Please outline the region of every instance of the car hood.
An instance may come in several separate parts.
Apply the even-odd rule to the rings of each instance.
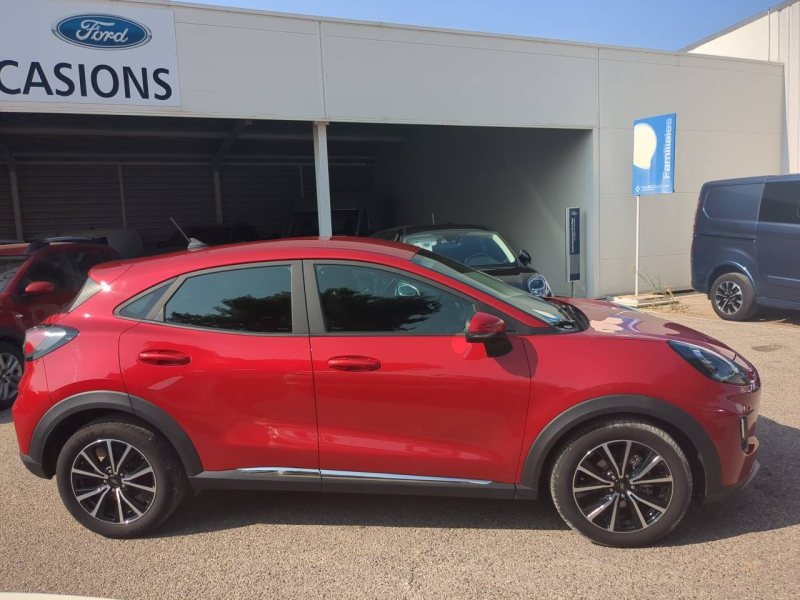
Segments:
[[[682,341],[706,347],[732,360],[736,359],[737,353],[725,344],[711,337],[683,325],[660,318],[650,314],[604,301],[559,298],[559,300],[574,307],[584,314],[589,322],[588,332],[593,335],[669,341],[671,340]]]

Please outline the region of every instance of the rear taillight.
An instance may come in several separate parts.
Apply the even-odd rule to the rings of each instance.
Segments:
[[[37,359],[66,344],[77,336],[79,332],[74,328],[62,326],[49,326],[45,325],[32,328],[27,330],[23,347],[26,361],[29,362]]]

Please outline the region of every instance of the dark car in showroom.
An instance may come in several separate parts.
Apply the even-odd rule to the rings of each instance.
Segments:
[[[11,406],[17,397],[19,384],[24,368],[23,341],[26,330],[39,324],[47,317],[59,311],[63,305],[74,299],[86,280],[90,269],[98,264],[118,259],[118,254],[111,248],[88,239],[72,238],[52,238],[29,243],[20,242],[0,244],[0,410]]]
[[[532,257],[524,248],[516,255],[510,246],[496,231],[484,226],[454,224],[398,227],[389,229],[376,233],[371,237],[413,245],[446,257],[498,278],[511,285],[539,297],[550,297],[552,293],[546,278],[531,266]]]
[[[149,534],[179,507],[187,492],[213,489],[449,495],[525,500],[549,493],[567,524],[599,545],[640,546],[654,542],[677,527],[692,502],[717,500],[747,484],[758,470],[756,429],[761,385],[756,368],[725,344],[684,326],[605,302],[570,298],[540,299],[489,275],[415,246],[370,239],[333,237],[240,244],[95,266],[76,301],[25,335],[26,369],[12,413],[22,462],[34,475],[56,479],[62,502],[79,523],[104,536],[125,538]]]

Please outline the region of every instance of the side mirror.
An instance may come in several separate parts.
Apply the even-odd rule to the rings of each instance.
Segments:
[[[470,343],[482,343],[493,340],[505,338],[506,332],[505,322],[499,317],[483,312],[476,312],[469,321],[466,336],[466,341]]]
[[[38,296],[49,294],[55,291],[55,287],[53,283],[44,281],[34,281],[27,285],[24,291],[25,295]]]
[[[532,260],[531,254],[527,250],[523,249],[519,252],[518,258],[522,265],[526,266],[530,264]]]

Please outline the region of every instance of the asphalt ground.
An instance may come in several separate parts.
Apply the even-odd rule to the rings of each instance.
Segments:
[[[122,599],[223,598],[489,598],[529,597],[610,598],[800,598],[800,328],[770,322],[730,323],[713,318],[677,313],[664,316],[717,337],[742,353],[758,367],[763,380],[762,407],[758,428],[762,468],[751,486],[725,502],[691,510],[677,531],[654,548],[621,550],[597,547],[566,528],[549,501],[532,502],[413,497],[243,492],[209,492],[188,500],[152,538],[129,541],[107,540],[84,529],[74,521],[60,502],[55,483],[34,478],[21,465],[9,411],[0,413],[0,591],[60,593]]]

